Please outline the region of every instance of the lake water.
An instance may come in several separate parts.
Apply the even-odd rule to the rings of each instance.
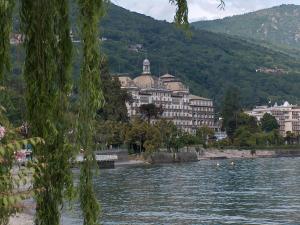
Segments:
[[[101,202],[102,208],[102,224],[112,225],[117,224],[130,224],[134,225],[153,224],[176,224],[180,225],[189,224],[283,224],[300,224],[300,158],[277,158],[273,159],[235,160],[232,166],[229,160],[215,161],[201,161],[196,163],[174,164],[155,166],[120,168],[109,170],[102,170],[94,182],[98,198]],[[79,207],[75,205],[72,211],[64,214],[63,224],[82,224]]]

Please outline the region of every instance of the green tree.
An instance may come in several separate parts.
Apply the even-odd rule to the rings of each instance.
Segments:
[[[275,117],[268,113],[265,113],[262,118],[260,122],[261,122],[261,126],[263,131],[268,132],[270,132],[274,130],[279,129],[280,126],[279,125]]]
[[[235,87],[229,87],[226,92],[225,95],[222,108],[223,125],[222,123],[223,129],[227,130],[226,131],[228,136],[232,141],[235,130],[238,128],[238,116],[241,112],[242,111],[240,103],[240,97],[239,99],[240,94],[239,90]]]
[[[0,103],[0,181],[0,224],[6,225],[9,221],[9,217],[20,211],[19,205],[21,204],[22,200],[27,199],[33,196],[33,189],[29,188],[26,190],[17,189],[22,185],[26,185],[31,183],[30,176],[36,177],[40,174],[33,170],[38,168],[35,163],[26,163],[25,168],[13,169],[15,161],[15,153],[22,149],[22,146],[29,144],[33,146],[43,143],[43,140],[39,138],[24,139],[20,133],[21,129],[13,127],[8,119],[5,114],[6,110]],[[0,91],[2,95],[6,90],[4,87],[0,86]]]
[[[101,80],[101,87],[106,105],[97,111],[98,115],[101,120],[110,120],[121,121],[125,122],[128,121],[128,115],[126,105],[125,103],[131,101],[130,95],[128,94],[126,90],[121,89],[120,83],[117,77],[112,78],[109,72],[108,63],[106,59],[107,58],[103,58],[100,63],[101,67],[100,66],[101,74],[100,72]]]
[[[206,126],[205,126],[198,128],[196,132],[196,137],[198,138],[199,142],[203,144],[207,144],[207,141],[212,138],[213,138],[215,133],[214,130]]]
[[[189,24],[188,19],[188,5],[187,0],[169,0],[170,3],[175,5],[177,6],[176,11],[175,17],[174,18],[174,22],[178,25],[182,25],[186,28],[188,25]],[[225,5],[225,4],[224,0],[219,0],[220,3],[218,7],[223,9]]]
[[[138,119],[134,121],[133,121],[131,125],[130,129],[126,134],[126,143],[128,144],[129,148],[133,148],[140,153],[144,151],[144,144],[146,140],[147,135],[147,131],[149,124],[148,124],[145,122]]]
[[[162,143],[162,139],[161,134],[157,126],[144,122],[143,120],[138,119],[134,121],[133,122],[130,128],[126,134],[126,142],[129,146],[129,148],[134,148],[135,151],[140,153],[145,151],[148,152],[152,152],[158,150],[160,146],[161,147]]]
[[[33,150],[34,155],[41,165],[45,165],[41,169],[41,176],[36,176],[34,180],[34,186],[36,191],[36,213],[35,224],[52,225],[56,225],[60,223],[60,212],[63,202],[63,198],[66,190],[70,190],[73,184],[69,161],[72,156],[72,151],[67,141],[66,134],[68,125],[65,121],[66,119],[65,115],[68,105],[67,100],[70,93],[70,71],[72,47],[70,36],[69,15],[68,0],[38,0],[34,1],[24,0],[21,3],[21,27],[25,38],[24,43],[26,53],[24,69],[24,76],[26,84],[26,100],[28,120],[31,128],[32,135],[45,139],[45,146],[36,146]]]
[[[285,140],[289,146],[290,145],[291,145],[295,143],[297,138],[295,134],[290,131],[289,131],[286,133]]]
[[[100,206],[96,197],[93,184],[94,169],[96,168],[95,155],[94,151],[95,145],[93,137],[95,136],[96,111],[102,107],[104,102],[103,95],[101,88],[100,72],[99,68],[100,58],[100,48],[98,24],[104,12],[105,0],[78,0],[80,14],[81,36],[83,44],[83,61],[81,67],[81,71],[79,91],[79,102],[78,135],[78,142],[79,148],[83,148],[84,154],[83,152],[84,161],[81,166],[79,192],[80,190],[80,203],[83,214],[83,225],[96,225],[98,222],[100,211]]]
[[[151,119],[154,118],[158,118],[162,115],[163,111],[162,107],[159,107],[152,103],[150,104],[144,104],[139,107],[139,113],[141,114],[141,118],[147,120],[148,124],[150,124]]]
[[[147,153],[152,153],[150,152],[158,151],[162,143],[162,141],[161,136],[159,131],[156,126],[150,125],[148,124],[146,135],[146,140],[143,146],[145,149]]]
[[[199,142],[198,138],[194,135],[191,134],[187,132],[183,132],[179,138],[179,139],[188,150],[189,146],[195,145],[200,143]]]
[[[234,145],[241,147],[251,147],[256,145],[256,138],[254,134],[250,132],[248,128],[245,126],[241,126],[235,131],[234,138]]]
[[[117,122],[119,121],[114,121],[106,120],[108,121],[103,121],[97,122],[96,131],[96,142],[100,143],[108,148],[110,146],[119,146],[125,143],[125,130],[128,125],[127,123]]]
[[[176,133],[176,135],[173,135],[171,136],[170,145],[172,152],[174,153],[179,151],[179,149],[184,147],[186,143],[183,137],[184,134],[183,134],[181,130],[178,130]]]
[[[238,114],[237,125],[238,127],[242,126],[246,127],[249,131],[249,132],[253,133],[260,132],[260,131],[257,120],[256,118],[245,113],[240,113]]]
[[[258,132],[260,133],[256,133],[255,136],[256,141],[256,145],[261,146],[267,146],[269,144],[268,137],[270,135],[264,132]]]
[[[257,121],[255,117],[249,115],[244,113],[239,113],[237,119],[237,129],[235,130],[234,137],[234,144],[240,147],[252,147],[256,145],[260,142],[264,142],[260,140],[265,137],[263,136],[265,135],[259,135],[261,132],[260,128]]]
[[[1,83],[0,85],[3,85],[3,82],[5,77],[5,73],[9,71],[11,63],[10,62],[10,57],[9,53],[10,49],[10,35],[12,28],[12,15],[15,2],[12,0],[8,1],[0,1],[0,53],[0,79]]]
[[[280,145],[284,144],[284,139],[281,135],[279,131],[280,130],[273,130],[271,133],[274,145]]]
[[[166,119],[162,119],[155,123],[155,127],[159,130],[162,142],[163,147],[166,147],[169,151],[171,148],[172,139],[178,134],[178,130],[175,124],[171,121],[165,120]]]

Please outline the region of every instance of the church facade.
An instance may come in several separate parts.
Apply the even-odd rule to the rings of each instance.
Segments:
[[[166,74],[160,77],[152,76],[150,68],[150,61],[146,58],[143,63],[143,71],[141,75],[133,79],[126,75],[119,75],[118,77],[121,84],[121,88],[126,90],[132,97],[132,101],[126,103],[128,115],[131,119],[140,116],[139,109],[141,105],[150,104],[154,104],[158,107],[162,107],[162,115],[159,117],[172,121],[176,126],[184,131],[191,133],[195,133],[198,128],[204,126],[217,130],[217,127],[215,121],[215,117],[213,101],[209,99],[198,96],[192,95],[189,90],[181,81],[171,74]],[[152,119],[151,122],[155,123],[157,119]]]

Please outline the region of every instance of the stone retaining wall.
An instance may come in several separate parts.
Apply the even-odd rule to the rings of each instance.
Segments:
[[[151,155],[147,157],[147,161],[152,164],[171,163],[175,163],[175,162],[179,163],[184,162],[194,162],[198,161],[198,157],[196,153],[192,152],[185,152],[175,153],[159,152],[155,152],[157,153],[152,153]]]
[[[277,157],[300,157],[300,150],[298,150],[294,149],[296,150],[276,150],[275,153]]]

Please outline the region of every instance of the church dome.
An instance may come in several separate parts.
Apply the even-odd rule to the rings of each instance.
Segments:
[[[137,77],[133,80],[136,85],[137,86],[142,89],[149,88],[153,88],[157,82],[157,77],[156,80],[153,76],[145,74],[141,74],[143,75]]]
[[[167,73],[167,74],[164,75],[159,78],[165,79],[163,78],[174,78],[176,77],[172,75]]]
[[[160,76],[160,80],[163,82],[169,82],[175,80],[175,76],[172,75],[167,73],[168,74],[166,74],[162,76]]]
[[[170,90],[175,91],[184,92],[188,91],[188,90],[182,82],[177,80],[173,80],[175,81],[165,82],[164,83],[165,87]]]

